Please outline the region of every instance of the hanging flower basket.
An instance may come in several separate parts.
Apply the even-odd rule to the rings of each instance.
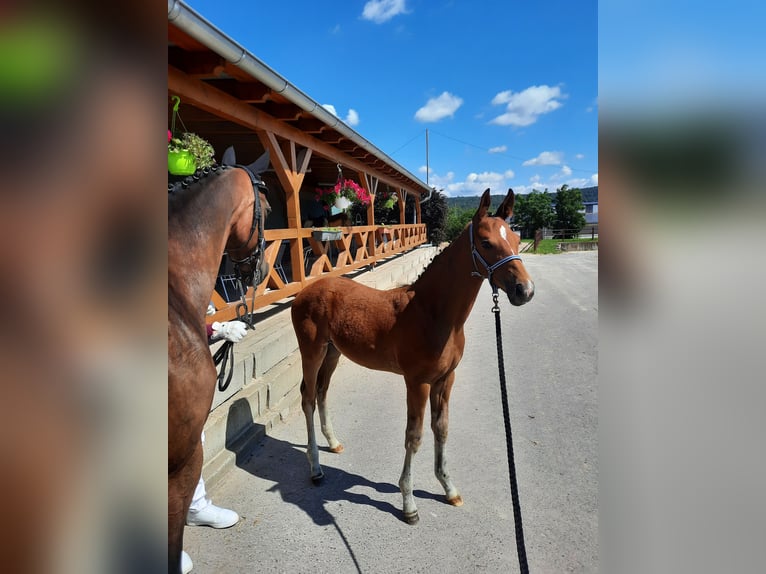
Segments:
[[[196,169],[201,169],[215,165],[214,150],[211,144],[196,134],[190,132],[186,132],[179,138],[170,137],[168,144],[168,171],[175,175],[190,175],[194,173]]]
[[[399,199],[396,193],[390,190],[382,190],[376,195],[376,199],[381,207],[387,209],[392,209]]]
[[[171,127],[168,131],[168,170],[170,174],[184,176],[194,174],[197,169],[212,167],[215,163],[213,146],[203,138],[194,133],[185,132],[179,137],[174,137],[176,117],[180,120],[178,109],[181,99],[177,96],[173,96],[174,106]]]
[[[357,203],[364,205],[368,205],[371,200],[370,194],[362,187],[351,179],[339,180],[333,188],[318,188],[315,190],[316,194],[316,199],[323,203],[325,211],[329,211],[332,206],[342,211],[346,211],[352,204]]]
[[[191,175],[195,173],[197,167],[195,158],[193,154],[187,150],[182,150],[178,151],[168,151],[168,171],[174,175]]]
[[[339,196],[335,201],[334,205],[338,210],[344,211],[351,206],[351,201],[347,197]]]

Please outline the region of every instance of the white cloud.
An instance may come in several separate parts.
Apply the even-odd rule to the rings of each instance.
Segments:
[[[490,188],[492,194],[501,194],[506,192],[509,186],[508,181],[514,177],[513,171],[508,170],[503,173],[492,172],[472,173],[468,174],[464,181],[455,181],[455,176],[454,172],[448,172],[446,176],[440,176],[435,174],[431,175],[429,183],[439,189],[443,189],[445,194],[451,197],[481,195],[485,189]]]
[[[370,0],[365,4],[363,9],[362,18],[366,20],[370,20],[378,24],[383,23],[400,14],[406,13],[406,9],[405,0]]]
[[[561,169],[561,173],[564,177],[568,177],[572,175],[572,170],[569,166],[565,165],[563,165]]]
[[[579,153],[575,155],[575,156],[576,159],[581,160],[585,158],[584,154],[580,153]]]
[[[433,173],[433,168],[428,167],[424,166],[420,166],[418,169],[418,172],[424,174],[428,173],[429,175]]]
[[[438,97],[429,99],[426,105],[417,110],[415,115],[415,119],[421,122],[435,122],[447,117],[452,117],[457,109],[461,106],[463,102],[462,98],[451,94],[445,91]]]
[[[358,125],[360,121],[358,113],[353,109],[349,109],[348,113],[343,121],[350,126],[354,126]],[[340,118],[340,117],[334,105],[330,104],[322,104],[322,107],[332,114],[336,117]]]
[[[598,173],[596,173],[592,175],[590,179],[593,184],[593,185],[598,186]]]
[[[499,145],[501,146],[496,146],[489,149],[488,152],[492,154],[497,153],[502,153],[508,150],[506,145]]]
[[[349,109],[348,113],[346,117],[345,122],[350,126],[355,126],[359,124],[359,116],[357,111],[353,109]]]
[[[496,94],[491,103],[495,105],[506,105],[506,112],[492,119],[490,123],[498,125],[511,125],[519,127],[527,126],[536,122],[539,116],[556,110],[563,105],[559,100],[566,98],[567,94],[562,94],[560,87],[552,87],[545,85],[532,86],[518,93],[508,90]]]
[[[535,158],[524,161],[522,165],[526,166],[560,165],[562,160],[563,152],[556,152],[544,151]]]

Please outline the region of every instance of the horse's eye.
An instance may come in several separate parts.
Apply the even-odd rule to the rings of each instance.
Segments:
[[[481,242],[483,248],[484,247],[486,249],[491,249],[492,247],[492,246],[489,240],[485,239],[484,238]]]

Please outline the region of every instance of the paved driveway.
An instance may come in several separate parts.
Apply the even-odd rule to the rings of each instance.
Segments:
[[[433,475],[433,444],[429,429],[413,465],[420,524],[411,527],[401,520],[401,497],[397,484],[404,456],[405,395],[402,377],[366,370],[342,359],[329,391],[336,432],[346,448],[344,454],[319,453],[326,477],[321,487],[311,486],[305,454],[305,422],[299,410],[275,428],[254,453],[243,458],[212,494],[215,503],[238,510],[243,519],[232,529],[186,528],[185,547],[195,562],[194,572],[376,573],[417,572],[457,573],[518,571],[498,376],[494,323],[490,289],[485,283],[466,326],[466,351],[458,370],[452,396],[448,467],[466,503],[457,509],[444,503],[442,488]],[[530,570],[537,573],[594,572],[598,571],[597,348],[597,251],[544,256],[526,255],[524,260],[536,284],[536,297],[527,305],[516,309],[501,297],[501,314],[516,463]]]

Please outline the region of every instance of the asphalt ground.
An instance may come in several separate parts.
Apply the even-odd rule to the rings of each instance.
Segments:
[[[447,449],[448,468],[466,503],[461,508],[448,505],[433,472],[433,438],[426,425],[423,444],[413,463],[415,493],[421,521],[412,527],[402,520],[398,481],[404,457],[405,387],[400,376],[367,370],[342,358],[328,393],[336,432],[346,450],[340,454],[329,453],[316,423],[325,480],[319,487],[311,484],[305,452],[306,433],[304,416],[297,409],[251,452],[239,457],[236,467],[210,492],[214,503],[236,510],[242,518],[236,526],[223,530],[187,526],[184,545],[194,561],[194,573],[266,572],[271,573],[427,573],[518,572],[497,359],[495,328],[490,289],[485,282],[466,325],[466,351],[457,371],[450,406],[450,431]],[[537,285],[534,299],[525,306],[513,308],[501,292],[500,302],[505,366],[527,556],[531,573],[598,572],[598,405],[597,388],[598,251],[546,255],[524,255],[524,262]]]

